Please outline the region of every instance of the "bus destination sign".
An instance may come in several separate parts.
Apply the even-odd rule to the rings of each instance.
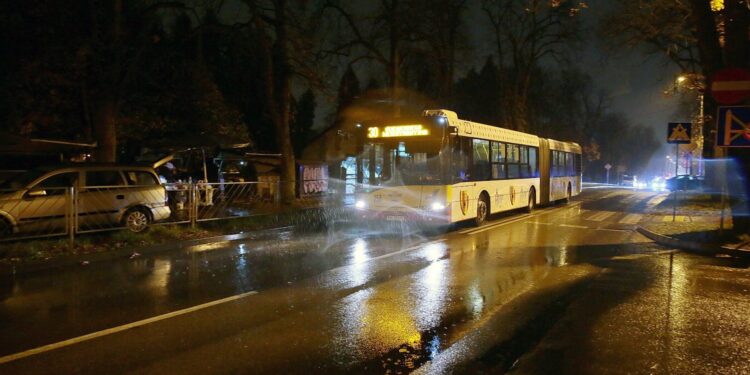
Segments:
[[[381,130],[379,127],[369,127],[367,138],[384,138],[403,137],[426,136],[430,134],[430,130],[421,125],[409,125],[387,126]]]

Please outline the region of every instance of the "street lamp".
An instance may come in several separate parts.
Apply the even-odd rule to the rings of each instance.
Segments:
[[[690,153],[695,156],[694,152],[698,152],[697,161],[697,175],[704,175],[703,144],[704,140],[703,129],[706,119],[704,112],[704,103],[705,77],[700,73],[690,72],[686,72],[680,74],[675,78],[672,89],[664,92],[668,95],[673,95],[683,90],[694,91],[697,93],[698,107],[698,115],[693,117],[693,140],[691,140],[691,145],[686,145],[686,153]],[[686,168],[686,173],[693,174],[692,166],[692,160]]]

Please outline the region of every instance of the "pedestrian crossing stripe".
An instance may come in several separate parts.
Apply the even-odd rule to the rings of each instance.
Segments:
[[[597,221],[603,221],[612,216],[616,213],[614,212],[606,211],[602,211],[590,216],[584,220]]]
[[[667,197],[667,195],[658,195],[652,198],[647,202],[647,206],[649,207],[653,207],[658,205],[662,203]]]
[[[685,215],[675,215],[674,217],[671,215],[667,215],[662,218],[663,223],[664,222],[673,222],[671,221],[680,222],[690,222],[692,221],[690,217]]]
[[[623,218],[619,221],[619,223],[624,224],[636,224],[641,221],[642,217],[644,216],[640,214],[636,214],[632,213],[633,214],[628,214]]]

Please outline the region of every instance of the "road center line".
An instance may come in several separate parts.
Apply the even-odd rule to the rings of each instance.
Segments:
[[[355,265],[367,262],[374,261],[390,257],[431,245],[443,242],[445,242],[445,238],[437,240],[421,243],[417,245],[407,248],[375,257],[366,259],[362,262],[349,264],[334,268],[325,272],[334,272],[351,267]]]
[[[581,229],[590,229],[588,228],[590,227],[581,225],[563,224],[559,224],[560,227],[578,228]]]
[[[258,293],[256,290],[213,301],[160,315],[134,322],[99,331],[58,342],[2,357],[0,357],[0,364],[8,363],[20,359],[69,346],[101,337],[114,334],[134,328],[143,326],[160,321],[183,315],[214,306],[241,299]]]

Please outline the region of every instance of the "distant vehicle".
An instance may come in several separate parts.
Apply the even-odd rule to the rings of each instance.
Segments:
[[[171,212],[167,204],[166,190],[160,183],[153,169],[149,167],[83,164],[60,167],[44,168],[30,170],[0,184],[0,238],[15,233],[37,233],[55,228],[65,228],[66,219],[70,214],[69,188],[76,187],[76,203],[79,228],[109,228],[120,225],[134,232],[140,232],[146,229],[150,223],[168,218]]]
[[[675,191],[696,190],[701,189],[703,185],[703,178],[697,176],[685,175],[680,175],[667,179],[666,180],[666,188],[671,191]]]
[[[628,175],[626,174],[624,175],[623,175],[620,181],[620,185],[623,186],[635,186],[635,185],[637,181],[637,177],[632,175]]]
[[[531,211],[536,205],[569,199],[581,192],[581,147],[575,143],[542,138],[535,135],[459,119],[455,112],[441,109],[424,111],[421,117],[405,122],[389,122],[382,124],[370,124],[362,129],[367,140],[363,153],[367,168],[362,179],[363,185],[357,195],[355,206],[361,219],[403,222],[418,221],[439,226],[471,219],[477,225],[482,225],[490,214],[521,208]]]
[[[658,177],[654,177],[651,181],[650,188],[654,191],[662,191],[666,189],[666,180],[661,177],[657,176]]]

